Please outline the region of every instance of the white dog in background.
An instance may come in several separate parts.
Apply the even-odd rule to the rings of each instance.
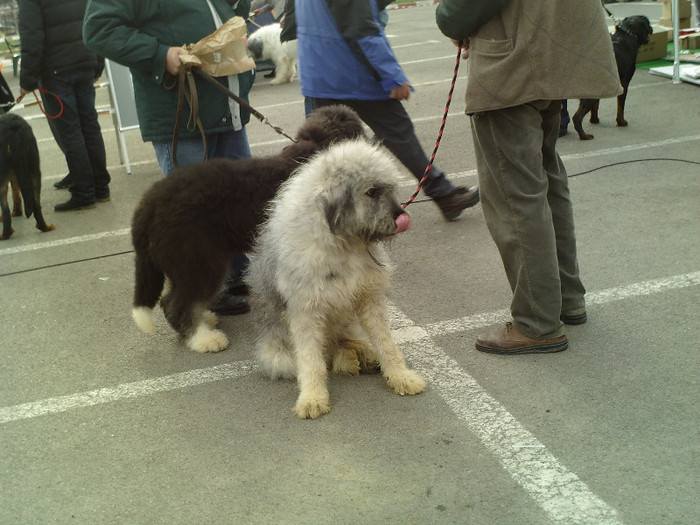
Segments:
[[[247,48],[254,60],[272,60],[275,65],[275,77],[270,84],[276,84],[289,83],[294,75],[296,69],[297,53],[297,44],[296,40],[281,43],[280,38],[281,28],[279,24],[271,24],[260,27],[248,37]]]
[[[251,291],[251,303],[261,331],[257,341],[257,357],[264,372],[274,378],[297,378],[300,393],[293,411],[301,418],[315,418],[331,410],[326,380],[329,365],[334,372],[355,375],[362,371],[376,370],[378,364],[391,390],[397,394],[418,394],[426,388],[426,381],[417,373],[407,368],[402,354],[391,337],[386,297],[392,265],[381,242],[410,228],[410,219],[396,197],[400,171],[394,158],[384,147],[358,140],[342,142],[313,157],[282,186],[269,208],[269,218],[258,234],[247,276]]]

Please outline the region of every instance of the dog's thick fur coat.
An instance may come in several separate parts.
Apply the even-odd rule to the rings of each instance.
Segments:
[[[0,240],[7,240],[14,231],[11,225],[11,216],[22,216],[22,198],[24,202],[24,210],[28,219],[34,213],[37,228],[43,232],[55,230],[55,226],[46,222],[43,216],[40,199],[41,183],[40,158],[36,140],[30,125],[19,115],[9,113],[0,115],[0,204],[3,227],[0,236]],[[8,195],[10,182],[12,183],[13,213],[9,210]]]
[[[390,388],[397,394],[419,394],[427,385],[420,375],[407,368],[402,355],[391,337],[386,296],[392,266],[381,242],[409,228],[410,220],[396,198],[399,168],[396,161],[384,147],[358,140],[340,143],[318,154],[285,183],[272,203],[269,219],[261,227],[246,278],[252,291],[251,304],[261,330],[257,343],[257,356],[263,370],[272,377],[297,377],[300,393],[293,411],[301,418],[315,418],[330,411],[329,395],[326,383],[327,365],[337,373],[356,374],[378,364]]]
[[[617,97],[617,108],[616,125],[622,127],[629,125],[624,117],[625,103],[629,85],[636,69],[636,58],[640,46],[647,43],[653,30],[647,17],[640,15],[627,17],[621,21],[615,32],[611,37],[618,70],[619,77],[624,92]],[[581,99],[577,110],[572,118],[572,122],[581,140],[591,140],[595,136],[585,133],[582,123],[587,113],[591,111],[590,123],[599,123],[598,111],[599,107],[599,99]]]
[[[281,42],[280,37],[281,29],[280,24],[270,24],[262,27],[253,32],[248,39],[247,47],[251,55],[254,60],[272,60],[275,66],[275,78],[269,83],[274,84],[288,83],[291,81],[296,69],[297,55],[297,44],[296,40]]]
[[[143,196],[134,213],[132,223],[132,239],[135,250],[135,284],[133,317],[139,327],[149,334],[155,330],[153,310],[163,290],[165,277],[169,278],[169,288],[160,300],[166,319],[191,349],[200,352],[219,352],[229,344],[223,332],[213,329],[217,317],[206,309],[226,278],[232,255],[236,252],[247,252],[251,247],[255,228],[262,221],[266,204],[275,194],[279,186],[297,167],[314,153],[339,140],[363,136],[362,122],[353,110],[340,106],[333,106],[313,113],[297,133],[298,142],[287,147],[277,156],[236,160],[217,159],[174,170],[170,175],[154,184]]]

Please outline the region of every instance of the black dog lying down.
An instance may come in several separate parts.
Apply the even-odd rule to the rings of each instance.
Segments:
[[[2,220],[3,226],[0,240],[7,240],[14,231],[11,226],[11,215],[22,216],[21,197],[24,201],[24,208],[27,218],[34,214],[37,228],[44,232],[54,230],[54,225],[46,223],[42,213],[40,200],[41,184],[40,159],[36,139],[29,124],[21,117],[15,114],[7,113],[0,116],[0,207],[2,211]],[[8,200],[8,194],[10,182],[12,183],[13,206],[14,212],[10,212]]]
[[[624,127],[628,124],[624,117],[624,109],[629,84],[635,72],[636,66],[636,59],[639,47],[649,42],[649,36],[653,31],[648,18],[640,15],[626,17],[620,22],[611,38],[616,59],[620,81],[623,87],[623,93],[617,97],[617,111],[616,122],[618,126]],[[584,132],[582,122],[587,113],[591,112],[590,123],[599,123],[598,113],[599,99],[582,99],[576,112],[572,118],[573,124],[581,140],[589,140],[595,137]]]
[[[147,333],[155,332],[153,310],[163,290],[165,276],[169,279],[169,288],[160,300],[166,319],[191,349],[200,352],[222,351],[229,343],[223,332],[213,329],[217,317],[206,309],[226,278],[232,253],[250,251],[256,226],[262,222],[266,205],[274,196],[280,184],[289,177],[296,168],[313,154],[335,142],[364,135],[362,124],[356,113],[345,106],[330,106],[313,112],[297,133],[298,142],[287,147],[277,156],[236,160],[217,159],[177,169],[147,190],[136,209],[132,221],[132,239],[135,250],[135,284],[133,316],[137,326]]]

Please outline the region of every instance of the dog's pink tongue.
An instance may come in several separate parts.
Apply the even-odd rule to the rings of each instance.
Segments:
[[[397,217],[395,221],[396,227],[394,234],[401,233],[408,230],[411,226],[411,221],[410,217],[407,213],[403,213]]]

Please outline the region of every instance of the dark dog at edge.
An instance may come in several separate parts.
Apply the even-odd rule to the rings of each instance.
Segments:
[[[636,66],[636,59],[639,47],[649,42],[649,36],[653,31],[648,18],[640,15],[636,15],[624,18],[617,27],[615,32],[611,37],[620,80],[623,87],[623,93],[617,97],[617,113],[616,120],[617,126],[624,127],[628,124],[624,117],[624,109],[629,84],[635,72]],[[583,129],[582,122],[588,112],[591,112],[590,123],[599,123],[598,111],[599,105],[599,99],[581,99],[577,110],[572,119],[573,124],[581,140],[589,140],[595,137],[590,134],[586,134]]]
[[[170,285],[160,300],[166,319],[191,349],[200,352],[222,351],[229,343],[223,332],[213,329],[218,319],[207,307],[225,280],[233,253],[250,251],[255,231],[264,218],[266,206],[274,196],[280,184],[287,179],[297,167],[315,153],[341,140],[364,136],[362,124],[356,113],[345,106],[330,106],[313,112],[296,134],[298,141],[275,156],[235,160],[217,159],[177,169],[147,190],[136,209],[132,221],[132,240],[135,250],[135,288],[132,313],[137,326],[147,334],[155,331],[153,311],[163,290],[166,276]]]
[[[41,188],[41,176],[39,154],[36,139],[29,124],[21,117],[15,114],[7,113],[0,116],[0,207],[2,211],[2,220],[3,226],[0,240],[7,240],[14,231],[11,225],[11,216],[22,216],[22,197],[24,201],[24,210],[28,219],[34,213],[37,228],[43,232],[54,230],[55,226],[45,222],[41,208],[40,196]],[[12,186],[13,212],[10,212],[8,196],[10,182]]]

